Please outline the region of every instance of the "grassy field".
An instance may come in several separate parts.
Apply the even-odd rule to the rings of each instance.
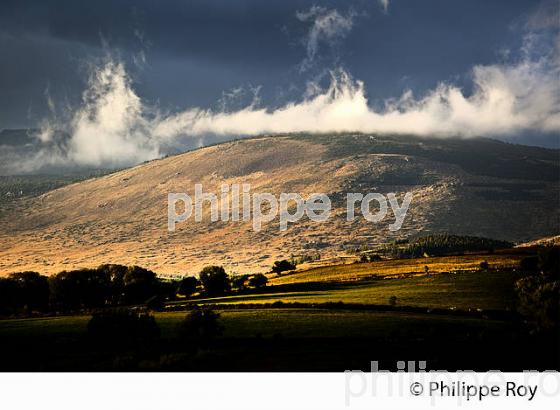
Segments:
[[[239,318],[250,318],[254,328],[263,320],[270,324],[287,312],[281,309],[241,310],[237,311],[230,309],[236,304],[287,302],[297,302],[311,304],[341,301],[345,303],[373,305],[387,305],[391,296],[397,297],[397,306],[440,308],[512,310],[515,306],[514,282],[520,276],[512,270],[480,271],[478,267],[480,261],[487,260],[492,268],[514,266],[518,255],[497,255],[493,254],[398,260],[322,267],[273,278],[265,288],[218,298],[196,298],[189,301],[201,304],[228,305],[228,309],[223,311],[223,321],[232,321],[233,326],[227,326],[229,332],[234,332],[240,323]],[[50,334],[48,333],[84,332],[88,316],[64,316],[58,317],[0,320],[0,336],[10,331]],[[318,320],[322,329],[326,325],[320,321],[322,317],[336,318],[343,317],[353,318],[376,317],[378,321],[385,316],[379,312],[347,312],[339,313],[324,311],[319,315],[312,315],[313,310],[290,309],[290,323],[302,323],[303,328],[312,329],[306,323],[308,316]],[[156,314],[165,329],[168,321],[185,313],[165,312]],[[458,271],[457,267],[477,269],[472,271]],[[265,329],[259,328],[252,333],[266,333]],[[390,317],[395,318],[396,312],[387,312]],[[444,268],[457,273],[442,273]],[[428,266],[430,274],[426,275],[424,266]],[[186,301],[178,301],[179,306]],[[296,325],[292,330],[298,332]]]
[[[422,307],[466,310],[471,309],[514,310],[516,301],[514,290],[514,283],[520,276],[515,270],[519,265],[519,260],[525,256],[524,252],[509,251],[500,253],[478,254],[411,259],[388,260],[369,263],[354,263],[314,267],[279,276],[272,274],[268,275],[270,284],[265,288],[216,298],[196,298],[191,301],[200,304],[267,304],[277,302],[289,303],[294,302],[312,304],[331,302],[374,305],[387,305],[392,296],[396,297],[398,306]],[[484,261],[488,262],[489,270],[481,270],[479,264]],[[173,304],[180,305],[186,301],[178,301]]]
[[[169,312],[155,313],[156,321],[161,331],[161,341],[151,351],[111,351],[88,340],[87,325],[90,316],[71,316],[36,319],[14,319],[0,321],[0,337],[3,347],[0,351],[0,370],[52,371],[65,370],[144,370],[248,371],[340,371],[348,369],[368,370],[371,360],[380,360],[393,369],[397,360],[427,360],[431,368],[444,369],[480,369],[497,368],[517,371],[528,366],[536,368],[557,366],[547,356],[538,359],[531,355],[525,356],[518,361],[510,362],[514,350],[521,348],[539,352],[521,337],[519,331],[511,322],[453,315],[400,312],[382,312],[296,308],[260,309],[217,309],[225,332],[208,348],[193,355],[187,351],[178,336],[178,327],[186,312]],[[516,344],[504,345],[504,340],[517,340]]]
[[[268,286],[256,293],[241,294],[217,298],[196,299],[195,303],[230,304],[289,302],[314,303],[339,302],[361,304],[388,305],[390,297],[396,296],[398,306],[406,306],[439,308],[513,310],[515,305],[514,283],[519,276],[513,271],[502,271],[498,272],[466,272],[462,273],[426,275],[403,278],[368,280],[349,282],[307,282]]]
[[[357,338],[366,337],[385,338],[405,329],[409,336],[419,335],[425,332],[427,328],[448,328],[464,329],[482,327],[486,329],[493,329],[497,331],[506,327],[505,323],[498,321],[488,321],[477,318],[459,318],[451,316],[418,314],[403,312],[377,312],[315,309],[236,309],[219,311],[225,329],[223,337],[230,338],[271,337],[280,336],[288,338],[316,338],[320,337],[333,338]],[[161,329],[163,337],[174,337],[176,325],[184,316],[184,312],[168,312],[157,314],[156,318]]]
[[[285,274],[279,277],[269,276],[270,283],[275,285],[323,281],[351,281],[383,277],[395,277],[406,275],[425,274],[426,265],[431,273],[442,273],[456,271],[478,271],[481,262],[486,261],[491,269],[507,269],[519,267],[519,261],[526,255],[522,253],[504,252],[505,253],[463,255],[457,256],[430,257],[426,258],[388,260],[369,263],[356,263],[317,267],[295,272],[291,274]]]
[[[87,324],[91,317],[88,315],[83,315],[79,316],[64,316],[39,318],[9,319],[0,321],[0,339],[6,340],[8,338],[15,335],[32,339],[37,339],[55,337],[76,337],[86,332],[87,328]]]
[[[218,298],[197,298],[169,303],[167,311],[153,313],[162,336],[160,342],[148,351],[115,352],[99,346],[88,337],[87,326],[90,316],[84,315],[0,320],[0,336],[4,349],[0,349],[0,370],[181,370],[226,371],[278,370],[335,371],[349,369],[367,369],[370,360],[427,360],[439,368],[503,369],[542,368],[558,366],[539,347],[548,342],[529,338],[514,314],[491,314],[487,311],[512,312],[517,304],[513,286],[519,275],[513,268],[517,255],[476,255],[367,263],[317,268],[273,278],[265,288]],[[178,326],[186,315],[185,309],[189,303],[213,305],[224,331],[211,347],[193,355],[186,350],[179,337]],[[524,362],[509,363],[519,348],[534,352],[539,356],[524,356]],[[490,270],[479,270],[481,260],[489,261]],[[396,297],[396,308],[387,306],[392,295]],[[327,307],[321,303],[340,301],[345,303]],[[426,264],[431,274],[424,274]],[[287,305],[271,304],[281,301]],[[514,344],[505,343],[516,339]]]
[[[231,309],[217,311],[221,315],[220,319],[224,327],[223,338],[237,338],[270,337],[274,336],[315,338],[320,337],[384,337],[406,326],[408,332],[419,332],[428,326],[483,326],[487,328],[498,328],[504,324],[498,321],[487,321],[476,318],[458,318],[453,316],[416,314],[396,312],[379,312],[314,309]],[[78,338],[86,333],[90,316],[65,316],[50,318],[28,319],[16,319],[0,321],[0,338],[5,340],[11,337],[25,337],[38,341],[46,341],[51,338]],[[176,337],[176,330],[179,323],[185,316],[185,312],[163,312],[154,314],[163,338],[172,339]]]

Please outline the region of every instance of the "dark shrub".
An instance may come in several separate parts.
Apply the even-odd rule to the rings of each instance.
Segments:
[[[480,261],[479,268],[482,270],[488,270],[489,268],[489,263],[486,261],[482,261],[481,263]]]
[[[389,305],[392,306],[396,306],[397,302],[397,297],[395,296],[391,296],[389,299]]]
[[[296,266],[290,262],[286,260],[283,260],[279,261],[275,261],[271,271],[278,274],[280,276],[282,272],[289,271],[296,269]]]
[[[548,247],[541,248],[538,253],[539,268],[545,275],[554,277],[555,279],[559,279],[560,273],[560,246],[546,246]]]
[[[178,333],[180,339],[195,347],[202,347],[206,346],[214,339],[222,334],[223,328],[219,321],[220,315],[209,308],[201,308],[197,307],[188,313],[184,320],[179,324]]]
[[[232,280],[232,284],[233,288],[239,291],[243,290],[247,288],[247,283],[249,279],[250,275],[244,274],[245,275],[240,275],[234,276]]]
[[[175,300],[176,298],[177,292],[180,285],[180,281],[170,280],[158,280],[158,295],[162,301],[171,300]]]
[[[526,257],[520,260],[520,268],[522,271],[529,272],[534,272],[538,270],[539,262],[539,260],[537,256],[529,256],[531,257]]]
[[[538,332],[557,331],[559,324],[560,288],[560,280],[550,281],[544,276],[540,274],[523,278],[516,282],[516,289],[519,299],[519,310],[527,319],[534,331]]]
[[[157,340],[160,335],[160,331],[153,316],[145,312],[134,311],[121,308],[102,311],[94,314],[88,324],[88,334],[95,342],[116,347],[148,346]]]
[[[249,285],[256,288],[260,288],[266,286],[268,282],[268,278],[263,274],[258,273],[252,276],[249,280]]]
[[[145,302],[145,306],[148,310],[155,311],[163,311],[165,308],[165,296],[162,294],[158,294],[151,297]]]
[[[188,297],[193,295],[197,290],[198,287],[200,283],[198,279],[194,277],[187,277],[182,279],[179,283],[179,285],[177,291],[178,294],[183,295]]]
[[[560,263],[560,248],[556,246],[542,248],[538,252],[536,272],[516,282],[516,288],[519,299],[519,311],[524,314],[535,332],[544,333],[550,332],[557,335],[560,324],[559,310],[560,308],[560,279],[559,275]],[[533,264],[534,260],[530,263]]]
[[[199,278],[204,290],[207,295],[221,295],[231,291],[231,284],[230,279],[223,267],[217,266],[206,266],[200,273]]]

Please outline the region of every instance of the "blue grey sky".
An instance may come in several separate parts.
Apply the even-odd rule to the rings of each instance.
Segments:
[[[389,98],[398,98],[408,89],[418,96],[436,88],[441,83],[452,83],[468,95],[472,86],[472,67],[479,65],[507,64],[520,58],[529,33],[536,31],[554,47],[558,27],[542,21],[551,11],[555,14],[558,2],[520,0],[389,0],[387,9],[379,0],[310,1],[306,0],[140,0],[136,1],[116,0],[80,1],[2,0],[0,7],[0,128],[36,127],[49,113],[49,101],[57,107],[71,107],[80,101],[91,67],[109,53],[124,63],[135,91],[142,100],[170,113],[194,107],[220,109],[226,93],[232,93],[239,97],[226,99],[231,108],[248,104],[253,97],[252,90],[259,89],[260,105],[267,107],[277,107],[303,97],[311,80],[326,86],[329,80],[328,69],[341,68],[363,83],[369,106],[382,107]],[[319,31],[313,39],[313,27],[318,17],[333,10],[341,18],[335,32]],[[535,132],[534,139],[546,145],[550,136]]]

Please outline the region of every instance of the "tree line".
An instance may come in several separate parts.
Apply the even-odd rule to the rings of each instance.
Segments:
[[[460,254],[464,252],[475,251],[485,251],[492,252],[498,249],[506,249],[514,247],[513,243],[505,241],[473,236],[466,236],[443,234],[436,234],[418,238],[411,241],[403,240],[384,246],[380,251],[388,256],[396,258],[416,258],[426,256],[439,256],[453,254]]]
[[[217,296],[250,288],[259,288],[267,285],[268,279],[264,274],[229,276],[221,266],[206,266],[197,277],[187,277],[177,281],[160,280],[155,272],[138,266],[127,266],[115,264],[105,264],[95,268],[64,271],[49,277],[30,271],[13,273],[5,278],[0,278],[0,314],[10,314],[40,312],[69,312],[107,307],[143,305],[157,309],[166,301],[175,299],[179,295],[190,297],[197,293],[206,296]]]

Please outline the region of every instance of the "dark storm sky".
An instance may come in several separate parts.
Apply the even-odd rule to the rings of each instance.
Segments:
[[[493,64],[519,50],[527,18],[534,12],[539,2],[516,0],[392,0],[385,12],[378,0],[309,1],[305,0],[141,0],[137,1],[115,0],[82,1],[2,0],[0,6],[0,128],[33,127],[48,113],[47,94],[58,106],[77,103],[84,88],[89,64],[109,52],[125,61],[134,81],[134,87],[140,96],[169,110],[194,106],[215,107],[223,92],[238,87],[260,86],[263,103],[273,106],[302,94],[305,82],[315,77],[325,68],[341,66],[366,83],[366,90],[372,104],[400,95],[407,87],[418,93],[434,88],[441,80],[467,86],[469,71],[475,64]],[[310,26],[296,17],[296,12],[308,10],[314,5],[337,10],[344,15],[352,13],[354,22],[352,30],[334,46],[321,45],[314,65],[303,72],[298,68],[307,55],[304,40]]]

